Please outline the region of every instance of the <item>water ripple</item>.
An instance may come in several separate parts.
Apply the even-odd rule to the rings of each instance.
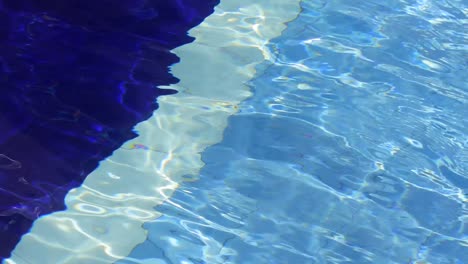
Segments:
[[[467,5],[462,1],[440,1],[422,0],[413,2],[392,0],[388,1],[302,1],[302,12],[279,37],[268,44],[272,60],[259,67],[258,75],[248,83],[253,90],[253,96],[239,106],[239,114],[231,117],[222,142],[206,150],[202,157],[205,164],[197,181],[182,185],[168,202],[156,208],[165,216],[145,225],[150,235],[149,240],[135,249],[133,261],[150,258],[176,263],[322,263],[468,263],[465,252],[468,245],[468,137],[466,113],[468,101],[466,47]]]

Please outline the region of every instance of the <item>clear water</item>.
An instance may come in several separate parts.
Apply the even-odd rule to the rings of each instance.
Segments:
[[[38,263],[113,263],[124,264],[195,263],[299,264],[306,263],[372,263],[455,264],[468,263],[468,118],[468,25],[468,3],[464,1],[383,1],[371,0],[301,1],[301,12],[291,20],[296,11],[294,1],[268,0],[268,8],[262,9],[267,1],[222,0],[215,13],[191,33],[196,42],[171,51],[181,59],[170,71],[181,81],[171,87],[179,93],[158,98],[159,108],[152,117],[136,126],[135,131],[139,136],[125,143],[86,177],[85,182],[68,193],[65,199],[66,210],[38,218],[29,233],[24,235],[7,263],[25,264]],[[290,20],[283,28],[279,23]]]
[[[468,263],[468,197],[468,150],[467,23],[468,7],[465,1],[342,1],[302,1],[302,10],[296,19],[288,23],[281,36],[271,41],[268,47],[275,55],[274,61],[257,66],[258,74],[249,84],[254,94],[240,105],[240,112],[230,118],[221,142],[207,149],[201,156],[205,164],[197,180],[182,184],[168,201],[156,208],[163,216],[144,225],[148,232],[148,240],[134,249],[131,255],[118,263],[416,263],[453,264]]]

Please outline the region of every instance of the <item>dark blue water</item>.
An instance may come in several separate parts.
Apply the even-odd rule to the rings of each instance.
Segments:
[[[156,0],[108,1],[72,0],[68,1],[50,0],[0,0],[0,259],[7,257],[22,235],[28,231],[33,221],[38,217],[64,208],[63,199],[69,189],[80,185],[88,173],[98,166],[98,162],[108,156],[125,141],[136,136],[132,129],[135,124],[148,118],[157,107],[156,97],[175,93],[155,86],[172,84],[178,81],[168,71],[168,66],[179,61],[169,50],[193,40],[186,32],[198,24],[211,13],[218,0],[198,1],[190,0],[164,1]]]

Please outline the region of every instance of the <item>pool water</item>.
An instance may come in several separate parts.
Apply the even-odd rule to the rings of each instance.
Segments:
[[[139,136],[126,142],[87,176],[83,184],[69,192],[65,198],[66,210],[39,218],[16,247],[7,263],[37,263],[35,259],[48,259],[48,263],[289,263],[412,263],[455,264],[468,263],[468,124],[467,25],[468,5],[463,1],[345,1],[243,1],[222,1],[204,22],[188,32],[196,41],[172,50],[181,60],[170,71],[181,82],[160,88],[177,90],[179,93],[158,98],[159,107],[150,119],[137,125],[134,130]]]
[[[191,0],[169,1],[126,0],[110,1],[74,0],[66,1],[44,0],[0,0],[0,243],[0,260],[9,256],[10,252],[39,216],[65,209],[64,198],[68,191],[81,185],[84,179],[91,172],[108,156],[124,142],[137,136],[132,127],[137,123],[148,119],[157,107],[156,98],[162,95],[174,94],[175,90],[155,88],[159,85],[168,85],[178,81],[166,68],[180,59],[168,50],[193,41],[186,31],[202,22],[219,1],[195,1]]]
[[[411,6],[401,1],[304,1],[301,12],[278,37],[270,41],[267,48],[274,53],[274,59],[258,66],[258,73],[249,83],[254,95],[239,105],[240,112],[230,118],[221,142],[207,149],[201,156],[205,164],[197,181],[183,184],[166,203],[156,208],[164,215],[144,225],[149,232],[148,240],[133,250],[134,259],[156,258],[163,263],[468,263],[467,195],[468,189],[468,126],[467,45],[466,24],[467,6],[461,2],[419,1]]]

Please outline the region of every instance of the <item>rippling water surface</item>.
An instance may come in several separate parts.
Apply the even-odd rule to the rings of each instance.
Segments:
[[[178,61],[178,57],[169,50],[194,40],[186,34],[188,30],[197,25],[212,12],[217,0],[198,1],[194,0],[116,0],[112,1],[72,0],[61,1],[51,0],[0,0],[0,262],[9,255],[23,234],[28,232],[36,218],[65,208],[64,197],[70,189],[80,186],[87,175],[124,142],[137,136],[132,129],[136,124],[150,117],[152,112],[157,108],[156,97],[163,95],[174,94],[175,90],[157,89],[156,85],[168,85],[178,81],[168,71],[167,67]]]
[[[148,240],[134,249],[133,254],[120,263],[271,263],[468,263],[468,197],[468,98],[467,75],[468,7],[464,1],[343,1],[304,1],[299,16],[289,23],[281,36],[271,41],[267,47],[275,55],[273,59],[257,67],[257,77],[249,83],[254,95],[239,105],[240,112],[230,118],[222,141],[206,150],[201,156],[205,164],[196,181],[184,183],[167,202],[156,208],[163,216],[143,226],[149,231]]]

